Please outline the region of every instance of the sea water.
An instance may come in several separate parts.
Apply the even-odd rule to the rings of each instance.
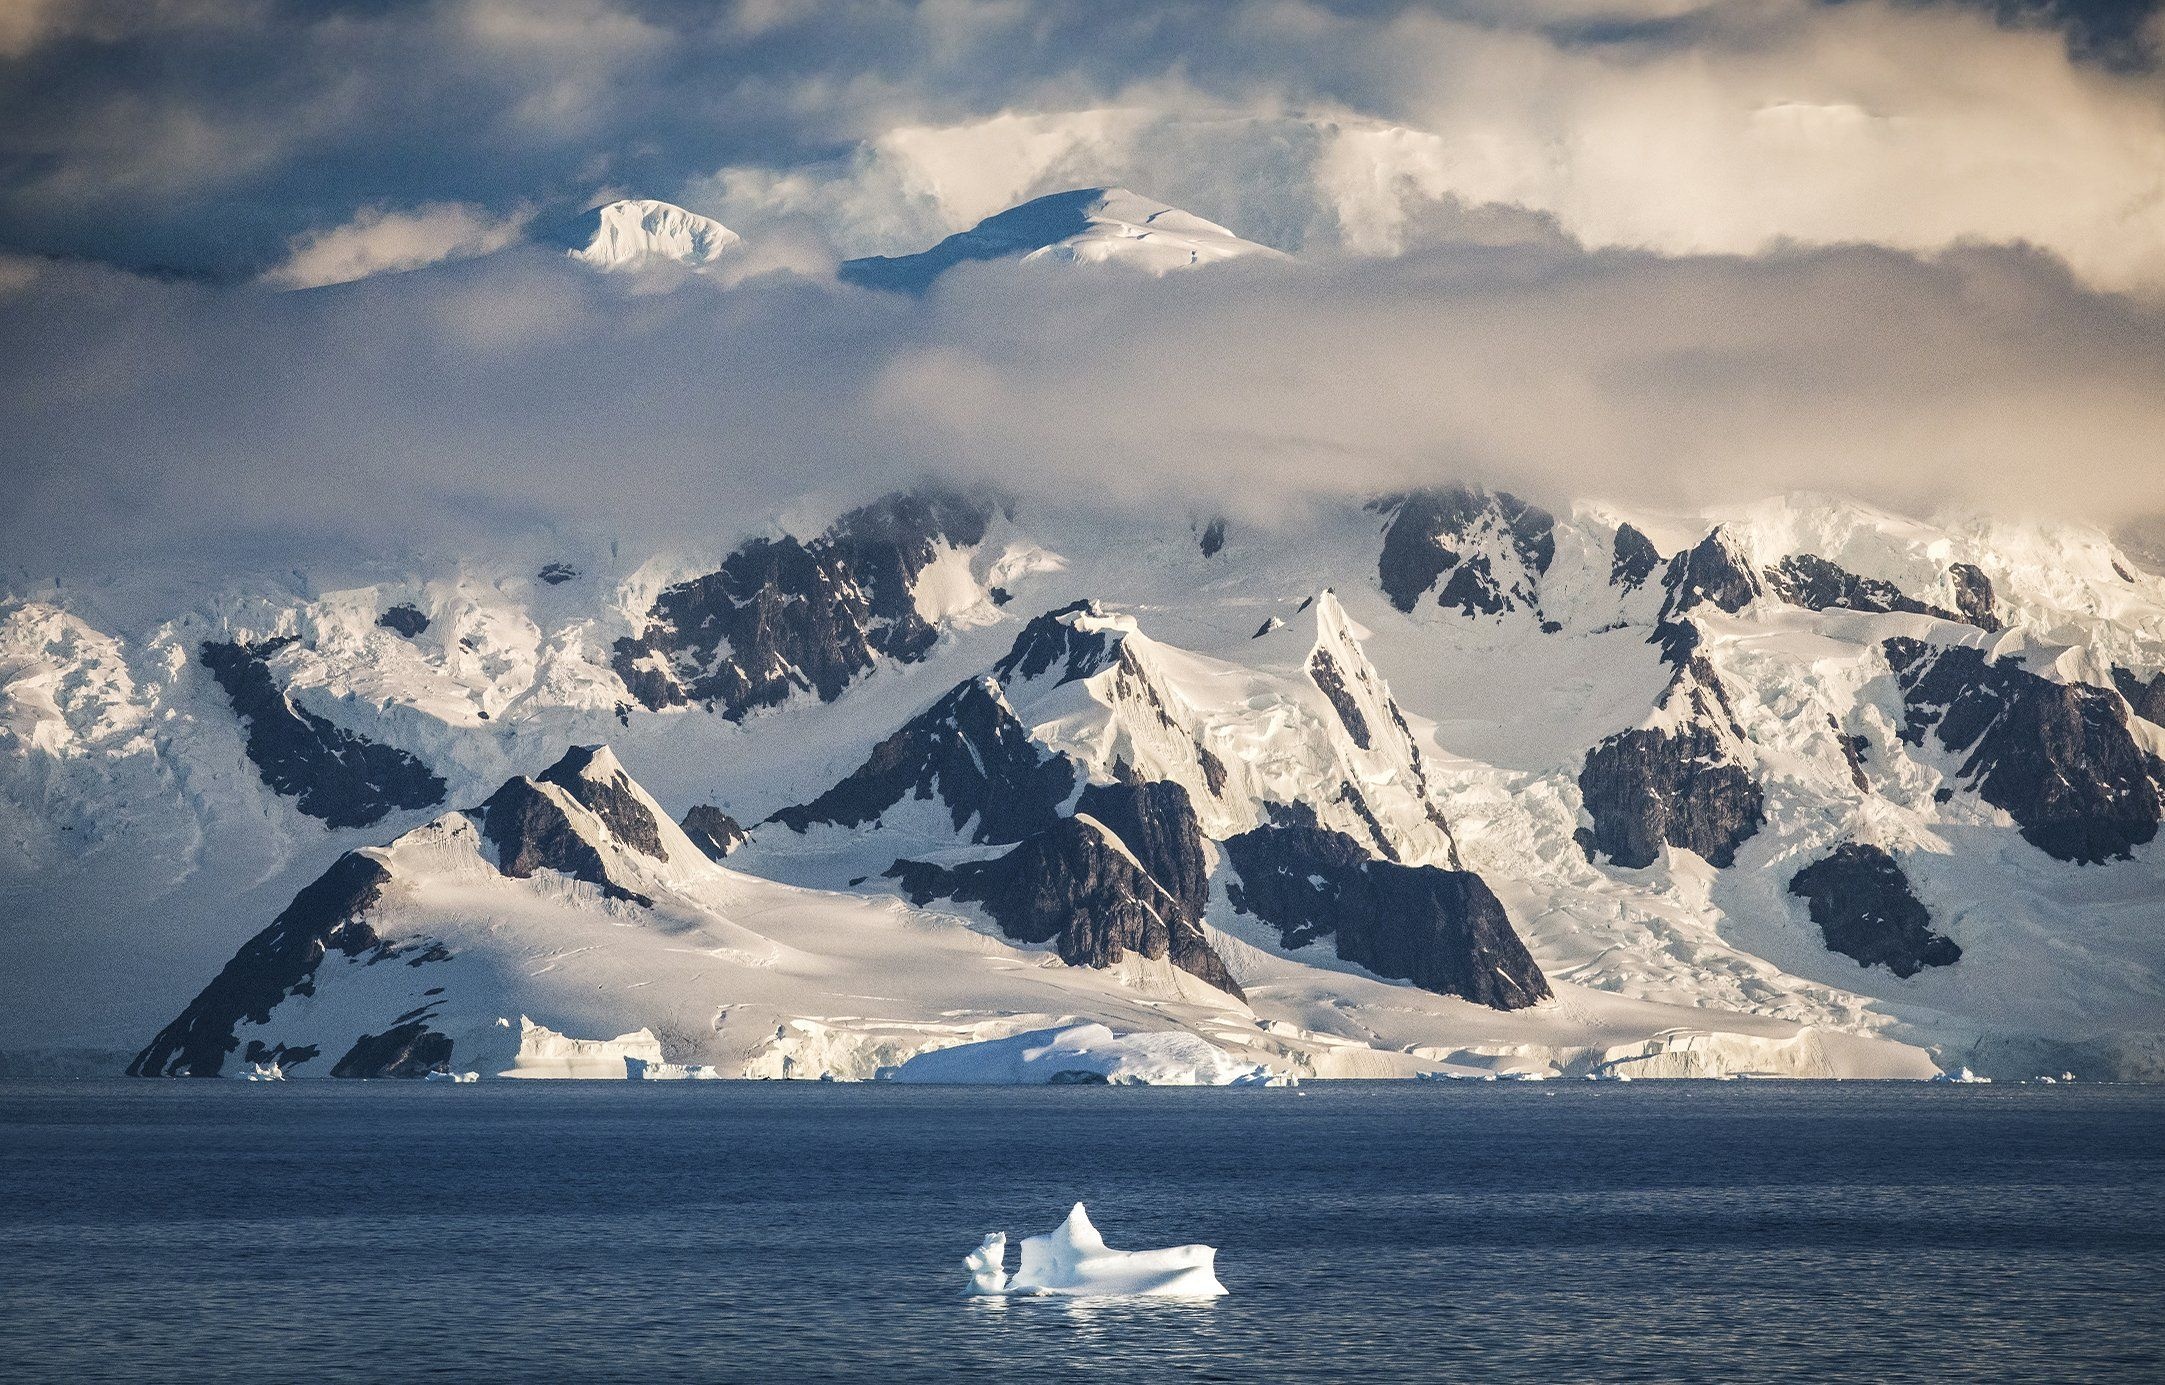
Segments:
[[[1313,1084],[1294,1090],[906,1088],[810,1084],[134,1082],[0,1084],[0,1379],[17,1382],[131,1380],[1215,1380],[1718,1381],[2159,1380],[2165,1374],[2165,1091],[2139,1088],[1770,1083]],[[989,1231],[1047,1231],[1080,1199],[1115,1248],[1212,1243],[1229,1297],[1205,1302],[972,1299],[961,1261]]]

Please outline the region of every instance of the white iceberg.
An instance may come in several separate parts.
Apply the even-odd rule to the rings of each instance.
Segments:
[[[423,1080],[429,1082],[447,1082],[457,1084],[475,1083],[479,1081],[479,1073],[475,1071],[456,1072],[445,1069],[433,1069],[423,1074]]]
[[[1942,1071],[1928,1080],[1938,1083],[1971,1084],[1990,1084],[1992,1078],[1979,1076],[1965,1065],[1952,1072]]]
[[[1214,1274],[1216,1248],[1205,1245],[1187,1245],[1147,1251],[1110,1250],[1078,1201],[1058,1229],[1022,1240],[1019,1269],[1011,1279],[1004,1271],[1005,1233],[991,1233],[963,1263],[971,1274],[971,1293],[987,1296],[1017,1295],[1216,1297],[1228,1292]]]
[[[1184,1032],[1145,1032],[1116,1035],[1103,1023],[1080,1023],[952,1046],[918,1054],[897,1066],[880,1070],[880,1078],[897,1082],[984,1085],[990,1084],[1231,1085],[1290,1085],[1288,1079],[1259,1064],[1244,1062],[1199,1036]]]
[[[251,1064],[248,1070],[234,1074],[240,1080],[254,1082],[269,1082],[285,1080],[285,1075],[280,1064],[275,1060],[268,1064]]]

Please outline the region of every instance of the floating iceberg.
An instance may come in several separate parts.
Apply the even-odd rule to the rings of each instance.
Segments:
[[[1151,1032],[1116,1035],[1102,1023],[1082,1023],[958,1045],[918,1054],[896,1067],[880,1070],[881,1079],[901,1082],[952,1084],[1266,1085],[1289,1085],[1289,1080],[1258,1064],[1244,1062],[1196,1035],[1183,1032]]]
[[[234,1074],[238,1079],[251,1082],[269,1082],[286,1080],[280,1064],[274,1060],[268,1064],[251,1064],[249,1070]]]
[[[460,1073],[444,1069],[434,1069],[423,1074],[423,1080],[429,1082],[447,1082],[457,1084],[465,1084],[478,1082],[480,1073],[473,1071]]]
[[[1145,1251],[1122,1251],[1109,1249],[1078,1201],[1057,1230],[1022,1240],[1019,1269],[1011,1279],[1004,1272],[1006,1236],[992,1232],[963,1262],[971,1274],[971,1293],[989,1296],[1008,1294],[1037,1295],[1215,1297],[1228,1293],[1214,1274],[1215,1247],[1190,1245]]]
[[[1976,1075],[1972,1070],[1965,1066],[1953,1072],[1942,1072],[1932,1077],[1930,1081],[1940,1083],[1969,1084],[1990,1084],[1992,1079]]]

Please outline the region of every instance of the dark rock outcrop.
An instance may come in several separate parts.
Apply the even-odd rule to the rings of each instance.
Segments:
[[[1956,617],[1988,632],[1996,632],[2002,629],[2002,621],[1997,617],[1995,591],[1989,577],[1973,564],[1955,563],[1950,568]]]
[[[289,636],[251,644],[207,641],[200,647],[200,660],[212,673],[245,726],[245,747],[263,782],[276,793],[295,799],[296,808],[334,828],[368,826],[394,811],[427,808],[444,800],[446,782],[410,753],[357,736],[298,706],[280,687],[267,666],[270,656],[295,641]]]
[[[1870,793],[1871,785],[1866,770],[1866,755],[1870,748],[1869,737],[1844,732],[1840,724],[1830,715],[1828,719],[1829,728],[1834,734],[1850,774],[1852,783],[1862,793]]]
[[[534,781],[521,776],[505,782],[476,812],[481,820],[483,835],[495,849],[498,868],[506,875],[523,879],[547,869],[596,886],[605,897],[651,906],[652,898],[624,888],[611,878],[599,850],[578,829],[560,805],[543,792]]]
[[[1612,551],[1611,584],[1627,590],[1635,590],[1643,585],[1661,563],[1660,555],[1650,539],[1628,522],[1620,525],[1614,537]]]
[[[2132,671],[2117,667],[2112,670],[2115,686],[2129,704],[2135,716],[2165,727],[2165,673],[2155,674],[2146,681]]]
[[[317,967],[329,952],[377,961],[392,953],[365,920],[391,876],[382,864],[368,854],[348,853],[300,893],[276,919],[248,942],[191,1003],[138,1054],[127,1070],[130,1076],[218,1076],[225,1057],[238,1045],[236,1030],[244,1024],[267,1024],[272,1010],[290,995],[311,993]],[[286,1061],[306,1061],[289,1053]]]
[[[543,566],[538,575],[539,580],[551,586],[560,585],[576,579],[580,574],[578,570],[570,565],[562,562],[550,562]]]
[[[854,827],[873,822],[907,796],[945,802],[957,830],[976,817],[975,839],[982,842],[1014,842],[1051,824],[1074,789],[1075,771],[1064,757],[1044,754],[1008,708],[993,678],[964,682],[879,744],[858,769],[809,803],[780,810],[771,819],[801,833],[820,823]]]
[[[1718,868],[1732,865],[1738,847],[1763,824],[1763,794],[1750,772],[1730,755],[1731,738],[1742,738],[1717,678],[1703,660],[1695,658],[1677,673],[1664,697],[1664,706],[1685,713],[1676,730],[1636,729],[1611,736],[1588,752],[1578,781],[1593,827],[1580,840],[1590,860],[1604,854],[1620,867],[1641,868],[1654,864],[1664,843],[1694,851]]]
[[[412,639],[428,630],[430,622],[426,614],[410,603],[401,603],[387,609],[378,615],[376,623],[379,627],[389,629],[404,638]]]
[[[1818,555],[1802,554],[1787,557],[1766,573],[1768,585],[1781,599],[1810,610],[1844,609],[1871,613],[1912,613],[1977,625],[1990,631],[2000,627],[1992,612],[1993,596],[1990,582],[1976,567],[1961,563],[1952,570],[1957,610],[1939,607],[1906,594],[1891,582],[1859,576]]]
[[[1221,517],[1210,519],[1202,530],[1199,539],[1199,544],[1202,555],[1206,558],[1214,557],[1224,547],[1226,532],[1226,521]]]
[[[1153,960],[1163,959],[1236,998],[1245,995],[1202,930],[1197,913],[1142,865],[1142,857],[1099,820],[1083,815],[1059,820],[996,858],[948,868],[924,862],[898,861],[889,873],[913,901],[921,905],[942,896],[980,904],[1005,935],[1018,941],[1053,944],[1063,960],[1075,966],[1110,967],[1131,952]],[[1166,838],[1181,835],[1177,828],[1167,830]]]
[[[1746,769],[1726,760],[1720,738],[1701,727],[1675,734],[1639,729],[1610,737],[1588,753],[1578,783],[1594,826],[1584,845],[1626,868],[1641,868],[1655,864],[1663,843],[1694,851],[1719,868],[1732,865],[1738,846],[1757,832],[1763,821],[1763,797]]]
[[[1921,746],[1929,733],[1949,752],[1966,756],[1957,773],[1987,802],[2012,816],[2027,841],[2060,860],[2088,863],[2123,857],[2158,834],[2165,764],[2141,749],[2131,734],[2126,701],[2116,693],[2079,683],[2059,683],[2030,672],[2015,658],[1989,660],[1981,650],[1964,646],[1937,648],[1913,639],[1895,638],[1882,646],[1904,694],[1904,741]]]
[[[1140,861],[1146,871],[1178,901],[1191,918],[1200,919],[1208,908],[1209,866],[1204,840],[1189,795],[1181,785],[1167,781],[1088,785],[1077,800],[1075,813],[1093,818],[1112,831]]]
[[[1285,947],[1298,947],[1330,936],[1339,956],[1377,974],[1502,1010],[1523,1008],[1551,995],[1549,985],[1511,926],[1506,911],[1479,876],[1467,871],[1374,860],[1352,837],[1319,826],[1311,809],[1280,810],[1277,822],[1229,838],[1223,845],[1238,879],[1227,886],[1232,904],[1279,930]]]
[[[733,817],[714,806],[702,804],[690,808],[680,824],[686,834],[710,860],[720,862],[733,850],[748,840],[748,834]]]
[[[1494,615],[1510,609],[1538,609],[1537,583],[1555,558],[1554,519],[1548,512],[1506,493],[1456,486],[1448,488],[1408,492],[1379,499],[1368,508],[1389,515],[1378,567],[1379,584],[1399,611],[1412,612],[1422,596],[1445,579],[1437,604],[1467,614]]]
[[[1662,579],[1666,593],[1651,641],[1662,646],[1667,661],[1681,667],[1693,656],[1701,636],[1689,613],[1708,604],[1728,614],[1738,613],[1764,593],[1759,578],[1719,527],[1691,549],[1680,551],[1669,560]]]
[[[1928,967],[1952,965],[1961,957],[1961,949],[1951,939],[1932,931],[1929,912],[1916,897],[1905,873],[1889,853],[1874,844],[1844,843],[1827,856],[1795,873],[1788,891],[1808,900],[1811,918],[1820,927],[1829,949],[1855,959],[1862,966],[1882,965],[1904,979]]]
[[[1372,738],[1366,719],[1346,686],[1344,677],[1330,653],[1319,647],[1312,652],[1308,665],[1309,677],[1330,702],[1349,736],[1358,747],[1364,750],[1371,748]]]
[[[557,785],[604,822],[613,836],[620,842],[656,860],[667,861],[654,814],[633,791],[631,778],[613,761],[613,755],[597,766],[598,758],[609,754],[603,746],[574,746],[540,776],[541,781]]]
[[[450,1037],[428,1030],[426,1020],[418,1019],[396,1025],[380,1035],[363,1034],[330,1071],[333,1078],[418,1078],[449,1063],[453,1046]]]
[[[981,541],[994,511],[989,503],[950,492],[929,489],[894,496],[847,514],[809,544],[790,537],[751,540],[730,555],[718,571],[663,590],[638,637],[617,640],[612,664],[633,696],[650,710],[696,702],[717,709],[734,721],[804,690],[828,702],[881,657],[914,663],[934,645],[938,633],[915,609],[913,583],[944,545],[969,546]]]

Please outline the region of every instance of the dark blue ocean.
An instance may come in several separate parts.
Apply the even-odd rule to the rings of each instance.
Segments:
[[[1126,1089],[973,1090],[779,1084],[108,1083],[0,1084],[0,1378],[8,1381],[1159,1380],[1771,1381],[2130,1380],[2165,1379],[2165,1090],[1851,1084],[1316,1084],[1293,1091]],[[1079,1197],[1116,1248],[1209,1241],[1231,1296],[1209,1303],[968,1300],[959,1263],[986,1230],[1045,1231]]]

